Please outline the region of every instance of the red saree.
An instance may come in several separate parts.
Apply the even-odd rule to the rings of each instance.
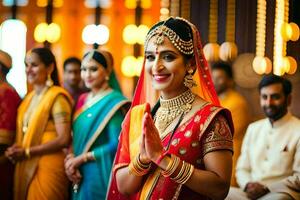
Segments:
[[[177,156],[181,159],[192,164],[199,169],[206,169],[202,161],[204,155],[209,152],[219,150],[228,150],[232,151],[232,134],[233,128],[230,114],[228,110],[208,104],[198,110],[187,120],[178,127],[172,139],[170,148],[168,152]],[[153,166],[149,174],[145,178],[142,187],[139,192],[129,197],[120,194],[118,191],[115,178],[115,174],[118,169],[129,165],[131,158],[134,158],[136,152],[134,149],[139,140],[139,135],[134,136],[127,133],[125,131],[133,132],[129,129],[135,129],[142,125],[140,120],[138,125],[137,119],[135,118],[134,124],[137,124],[136,127],[132,127],[132,122],[130,127],[123,127],[123,131],[121,136],[115,163],[110,190],[106,199],[112,200],[135,199],[154,199],[152,200],[161,199],[167,200],[176,199],[186,199],[187,194],[190,200],[196,199],[194,200],[208,199],[182,185],[177,183],[169,178],[165,178],[160,174],[161,170],[155,166]],[[162,140],[163,145],[166,146],[169,142],[171,134],[169,132]],[[138,115],[136,106],[130,116],[130,121],[134,120],[132,115]],[[143,107],[138,112],[142,113]]]
[[[15,136],[16,122],[17,109],[19,104],[21,100],[17,93],[9,84],[5,83],[0,83],[0,145],[1,149],[0,150],[0,193],[1,199],[5,200],[8,199],[12,199],[13,175],[13,166],[4,156],[4,152],[7,146],[10,146],[13,142]]]
[[[176,129],[168,152],[177,156],[182,160],[186,161],[199,169],[205,169],[202,159],[206,153],[218,150],[228,150],[232,151],[232,137],[233,129],[231,117],[229,111],[219,107],[219,101],[212,82],[209,68],[203,54],[199,33],[197,29],[193,24],[186,22],[190,27],[192,31],[194,52],[193,57],[196,71],[192,78],[196,82],[197,86],[192,88],[192,92],[209,103],[202,107],[198,105],[193,107],[191,111],[187,113],[180,126]],[[107,196],[107,200],[122,200],[126,199],[135,200],[141,199],[142,200],[151,199],[155,200],[160,199],[167,200],[180,199],[199,200],[207,198],[191,190],[183,185],[180,185],[169,178],[166,178],[161,175],[161,170],[153,164],[150,172],[145,176],[144,181],[139,191],[135,194],[129,196],[125,196],[119,193],[116,182],[116,171],[121,168],[129,165],[130,161],[138,155],[139,151],[139,139],[141,135],[142,125],[142,120],[145,109],[145,103],[150,103],[152,107],[157,100],[157,93],[151,86],[151,76],[145,72],[145,59],[144,64],[134,95],[131,109],[127,114],[123,124],[111,180],[111,184]],[[162,144],[166,147],[169,141],[173,125],[171,124],[162,135]],[[178,17],[177,19],[187,21]]]

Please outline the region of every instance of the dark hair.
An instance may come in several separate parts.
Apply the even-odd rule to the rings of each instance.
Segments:
[[[3,75],[6,76],[10,70],[10,68],[7,68],[0,60],[0,68]]]
[[[184,20],[171,17],[164,21],[159,22],[152,27],[151,28],[147,34],[147,35],[158,26],[164,25],[169,28],[173,30],[182,40],[186,41],[193,40],[193,33],[191,28],[189,24],[186,22]],[[186,54],[182,53],[182,56],[183,54],[186,60],[192,59],[191,58],[195,55],[191,54]]]
[[[81,60],[79,58],[75,57],[70,57],[68,58],[64,61],[63,65],[64,71],[66,69],[66,65],[70,64],[71,63],[77,64],[77,65],[81,66]]]
[[[53,64],[54,68],[51,74],[51,78],[54,84],[55,85],[59,86],[60,85],[58,75],[58,71],[55,57],[53,53],[52,53],[50,49],[44,47],[42,48],[35,48],[31,50],[32,53],[36,53],[39,57],[42,63],[44,63],[46,67],[48,67],[52,64]]]
[[[91,51],[86,53],[83,57],[83,59],[84,59],[89,56],[97,62],[100,63],[106,70],[108,67],[108,65],[105,57],[101,52],[94,50]]]
[[[282,84],[283,91],[286,97],[287,96],[292,93],[292,85],[290,81],[282,77],[278,76],[271,74],[273,75],[265,75],[262,79],[259,84],[259,91],[264,87],[274,84],[280,83],[281,84]]]
[[[227,78],[233,79],[233,74],[232,69],[230,64],[225,62],[216,62],[211,65],[211,70],[223,70],[226,74],[229,77]]]

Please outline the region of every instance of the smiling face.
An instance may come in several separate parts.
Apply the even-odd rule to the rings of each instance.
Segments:
[[[26,66],[25,70],[27,77],[27,81],[31,84],[36,85],[34,84],[39,85],[46,84],[47,77],[51,70],[51,67],[46,67],[46,65],[42,62],[37,54],[33,52],[29,52],[26,56],[25,62],[25,66]]]
[[[163,98],[172,98],[177,96],[187,89],[183,84],[185,76],[187,72],[187,64],[185,60],[183,55],[178,51],[167,37],[164,37],[164,42],[160,45],[157,46],[156,42],[156,38],[155,36],[150,39],[146,48],[145,55],[146,58],[145,67],[147,74],[150,76],[153,88],[156,90],[160,91]]]
[[[83,60],[81,68],[81,77],[83,80],[87,88],[94,90],[100,89],[103,85],[103,84],[107,82],[106,77],[108,76],[107,72],[104,67],[93,59],[87,59]]]

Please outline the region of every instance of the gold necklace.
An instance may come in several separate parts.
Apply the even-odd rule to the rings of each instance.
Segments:
[[[159,131],[161,133],[180,115],[184,113],[185,114],[190,111],[192,107],[192,103],[194,102],[195,98],[195,94],[192,93],[191,90],[188,90],[174,98],[166,100],[160,98],[160,106],[156,113],[154,118],[155,120],[155,124],[156,124]]]

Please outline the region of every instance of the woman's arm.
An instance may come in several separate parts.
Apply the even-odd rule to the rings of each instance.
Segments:
[[[194,191],[205,196],[207,196],[213,199],[224,199],[227,195],[230,185],[231,172],[232,160],[232,152],[225,150],[221,150],[219,151],[215,151],[208,153],[204,156],[205,170],[195,169],[191,176],[185,184],[187,186]],[[159,166],[164,170],[166,169],[171,159],[169,156],[166,156],[161,162]]]
[[[224,199],[227,195],[230,185],[231,174],[232,166],[232,135],[229,127],[226,120],[223,116],[219,115],[214,120],[205,132],[201,141],[202,150],[204,155],[203,159],[205,170],[195,168],[193,172],[189,178],[185,183],[189,188],[198,193],[211,198],[212,199]],[[171,160],[170,156],[165,156],[159,165],[165,171]],[[172,175],[170,176],[174,178],[179,172],[182,167],[181,163]]]
[[[209,197],[212,199],[224,199],[227,195],[230,185],[231,174],[232,166],[232,152],[225,150],[220,151],[214,151],[209,153],[205,155],[204,160],[206,170],[195,169],[190,179],[186,182],[186,186],[195,191],[199,193]]]
[[[138,192],[142,184],[143,176],[138,176],[134,175],[129,172],[129,167],[127,166],[128,167],[124,167],[117,170],[116,175],[117,185],[119,192],[123,194],[124,195],[130,195],[135,193]]]

